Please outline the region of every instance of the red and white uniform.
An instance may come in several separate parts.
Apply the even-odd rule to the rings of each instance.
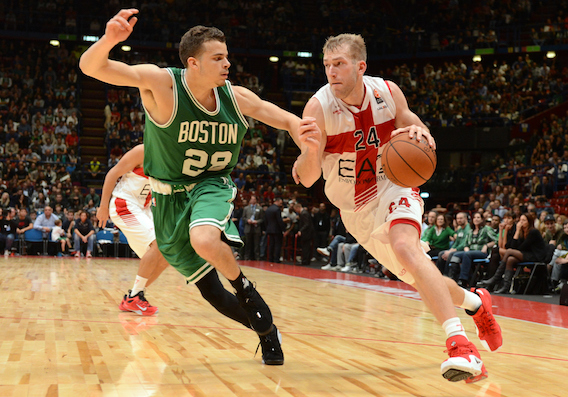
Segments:
[[[414,280],[397,260],[389,244],[388,234],[391,224],[400,222],[415,225],[420,233],[423,210],[423,203],[417,188],[403,188],[393,184],[382,171],[381,158],[384,144],[389,141],[391,132],[395,129],[396,106],[388,84],[382,78],[364,76],[365,95],[361,108],[348,105],[334,96],[329,84],[325,85],[315,95],[323,108],[327,141],[323,156],[323,175],[326,180],[325,191],[330,201],[341,210],[341,216],[347,229],[374,257],[405,282],[412,284]]]
[[[155,235],[152,212],[150,208],[151,194],[150,184],[148,178],[144,173],[142,167],[138,167],[133,170],[123,175],[117,183],[113,191],[109,207],[109,216],[114,223],[125,235],[130,246],[141,259],[149,248],[150,244],[156,239]]]

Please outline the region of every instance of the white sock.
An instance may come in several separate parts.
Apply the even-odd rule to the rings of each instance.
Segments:
[[[454,317],[447,320],[442,324],[442,326],[448,338],[459,335],[461,335],[467,338],[462,324],[461,323],[460,319],[458,317]]]
[[[459,307],[467,310],[474,313],[481,307],[482,303],[481,299],[477,294],[467,290],[464,290],[465,293],[463,302],[462,303]]]
[[[138,292],[143,291],[145,287],[148,280],[149,279],[137,275],[135,280],[134,285],[131,291],[130,297],[134,297]]]

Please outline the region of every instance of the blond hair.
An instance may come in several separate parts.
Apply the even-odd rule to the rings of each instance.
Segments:
[[[341,34],[336,36],[330,36],[326,41],[323,47],[323,52],[333,52],[343,45],[347,46],[348,53],[351,59],[356,62],[359,61],[367,61],[367,55],[366,46],[364,40],[361,35],[357,34]]]

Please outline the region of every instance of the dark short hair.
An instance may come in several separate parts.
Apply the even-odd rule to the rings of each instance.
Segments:
[[[208,41],[216,40],[222,43],[226,43],[226,37],[222,31],[214,27],[207,27],[200,25],[193,27],[185,33],[181,39],[179,47],[179,53],[180,59],[185,68],[187,65],[187,59],[191,57],[197,58],[203,50],[203,44]]]

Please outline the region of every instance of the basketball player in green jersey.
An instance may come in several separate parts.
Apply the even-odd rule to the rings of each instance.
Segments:
[[[137,22],[137,9],[123,9],[107,23],[104,35],[83,54],[80,60],[80,68],[86,74],[109,84],[139,87],[147,116],[145,136],[144,171],[150,178],[154,203],[153,210],[157,244],[166,260],[186,277],[188,283],[195,283],[203,295],[218,311],[256,331],[260,337],[264,364],[283,365],[284,359],[280,344],[280,335],[273,323],[270,309],[253,286],[242,273],[232,253],[230,245],[242,246],[236,226],[230,220],[236,189],[230,178],[230,174],[237,162],[241,142],[248,126],[244,114],[276,128],[289,131],[296,142],[300,130],[313,127],[314,119],[303,120],[260,98],[246,88],[233,86],[228,82],[229,68],[228,53],[224,35],[219,29],[197,26],[189,30],[181,39],[179,50],[184,69],[164,68],[149,64],[131,65],[109,59],[109,52],[114,46],[128,38]],[[220,282],[216,270],[225,276],[236,290],[236,296],[225,290]]]

